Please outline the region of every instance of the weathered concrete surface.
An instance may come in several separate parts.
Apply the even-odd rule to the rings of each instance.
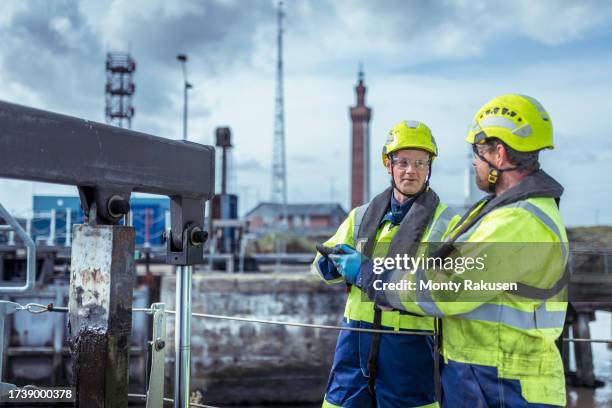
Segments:
[[[191,389],[202,391],[204,403],[214,405],[225,404],[305,403],[321,401],[327,381],[338,331],[272,325],[256,323],[206,319],[194,317],[192,324],[192,368]],[[239,275],[209,274],[195,275],[193,279],[193,312],[276,320],[336,325],[340,323],[346,297],[344,285],[328,286],[309,273]],[[162,302],[167,303],[169,309],[174,311],[174,276],[165,276],[162,282]],[[167,347],[166,390],[170,393],[174,344]],[[172,344],[174,319],[170,318],[168,328],[168,338]]]
[[[113,408],[128,407],[128,357],[132,315],[131,311],[134,285],[134,231],[133,227],[74,225],[69,296],[69,327],[73,357],[74,386],[76,390],[76,407],[97,408]]]

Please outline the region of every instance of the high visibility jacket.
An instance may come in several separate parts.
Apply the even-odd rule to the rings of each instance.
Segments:
[[[352,210],[333,236],[325,242],[325,246],[333,246],[341,244],[347,244],[363,252],[367,239],[359,237],[364,219],[372,201]],[[425,242],[440,242],[458,220],[458,216],[445,204],[437,203],[433,216],[423,232],[420,241]],[[354,286],[350,288],[344,314],[347,321],[355,320],[372,323],[374,316],[374,303],[367,300],[366,295],[358,288]],[[397,329],[433,330],[433,318],[406,314],[396,310],[389,310],[382,313],[381,325]],[[371,257],[385,257],[399,228],[389,221],[385,221],[377,227]],[[325,263],[320,261],[322,256],[318,253],[312,265],[313,271],[319,275],[326,283],[333,284],[344,282],[344,278],[334,270],[325,268]],[[390,189],[384,194],[390,198]],[[411,217],[409,212],[405,217]]]
[[[370,297],[387,306],[416,313],[441,317],[443,338],[442,352],[445,360],[494,367],[500,379],[519,380],[521,396],[529,403],[565,406],[565,381],[562,361],[555,342],[562,333],[567,305],[566,300],[568,278],[567,263],[569,248],[566,232],[558,207],[558,201],[563,189],[556,181],[540,170],[524,179],[519,185],[498,197],[487,197],[473,207],[445,237],[447,248],[455,251],[454,255],[483,256],[492,253],[496,255],[485,260],[485,271],[474,270],[460,275],[459,280],[484,278],[487,282],[501,281],[517,283],[517,290],[492,290],[481,292],[467,301],[450,301],[449,293],[426,288],[392,297],[371,290],[371,281],[364,279],[361,285]],[[434,270],[420,270],[415,274],[401,275],[417,282],[458,280],[458,275],[449,276]],[[396,280],[391,272],[380,278],[386,281]],[[463,293],[458,293],[455,299],[462,300]]]

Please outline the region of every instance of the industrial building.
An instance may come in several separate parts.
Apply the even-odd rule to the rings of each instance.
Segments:
[[[338,204],[330,203],[323,203],[301,204],[293,203],[287,205],[287,226],[289,231],[294,234],[301,235],[315,235],[333,234],[338,227],[347,215],[346,211]],[[254,233],[264,233],[269,232],[278,227],[283,221],[282,204],[265,202],[259,204],[245,215],[250,231]]]
[[[84,216],[78,196],[50,196],[34,195],[33,200],[33,217],[27,222],[31,222],[31,235],[35,242],[47,245],[70,245],[70,237],[71,225],[83,223]],[[162,246],[163,233],[168,225],[170,204],[167,198],[132,197],[131,202],[131,216],[129,221],[136,230],[136,246]]]

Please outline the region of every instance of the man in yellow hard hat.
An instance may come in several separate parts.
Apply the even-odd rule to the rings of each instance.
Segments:
[[[367,299],[359,288],[350,286],[342,324],[351,328],[370,328],[394,331],[411,331],[416,334],[377,334],[341,330],[337,343],[336,350],[323,405],[325,407],[436,407],[433,367],[433,343],[430,334],[433,329],[433,319],[397,311],[383,310]],[[415,121],[402,121],[392,128],[382,150],[382,162],[390,176],[391,186],[365,205],[353,209],[332,238],[324,244],[329,247],[340,246],[355,247],[368,256],[391,256],[406,252],[411,253],[421,241],[440,241],[451,225],[454,216],[429,186],[432,162],[439,152],[430,130],[425,124]],[[326,283],[346,282],[327,255],[318,254],[313,264],[315,270]]]
[[[419,290],[403,292],[395,298],[374,289],[368,263],[353,264],[358,252],[331,256],[340,273],[363,290],[379,304],[419,314],[439,317],[443,334],[441,351],[444,358],[441,374],[444,407],[544,407],[565,406],[566,400],[563,364],[555,342],[562,333],[566,312],[568,246],[566,231],[558,207],[563,187],[540,168],[538,160],[540,150],[553,148],[553,132],[550,115],[536,99],[523,95],[511,94],[497,97],[484,105],[475,116],[466,140],[473,146],[477,186],[491,193],[472,207],[444,238],[444,244],[432,255],[446,261],[469,257],[481,259],[483,267],[457,273],[447,273],[436,268],[420,269],[413,273],[389,269],[375,277],[385,283],[405,279],[413,280]],[[462,290],[449,294],[448,289],[435,289],[429,282],[450,282],[461,284]],[[473,290],[472,282],[479,282],[488,290]],[[509,285],[492,287],[490,283]]]

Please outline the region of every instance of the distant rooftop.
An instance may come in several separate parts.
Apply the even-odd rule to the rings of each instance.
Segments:
[[[335,213],[341,214],[343,217],[347,214],[340,204],[334,203],[310,203],[298,204],[287,204],[287,216],[328,216]],[[262,202],[260,203],[246,214],[245,218],[256,216],[276,216],[282,214],[283,210],[283,205],[279,203]]]

